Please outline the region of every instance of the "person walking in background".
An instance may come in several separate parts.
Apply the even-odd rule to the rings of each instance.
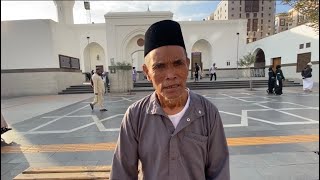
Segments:
[[[280,95],[283,94],[282,87],[283,89],[283,80],[285,80],[285,78],[281,69],[281,65],[277,65],[276,68],[276,80],[275,91],[276,95]]]
[[[136,83],[137,73],[136,69],[135,68],[134,66],[132,69],[132,78],[134,83]]]
[[[268,81],[268,88],[267,92],[268,94],[272,94],[274,93],[275,79],[276,79],[275,74],[272,68],[273,67],[269,67],[268,72],[268,78],[269,76]]]
[[[101,76],[102,74],[102,70],[99,68],[97,68],[95,73],[93,74],[92,79],[92,84],[94,91],[94,100],[91,104],[90,102],[90,106],[92,110],[94,109],[94,105],[97,104],[100,106],[100,111],[106,111],[108,110],[104,108],[104,102],[105,86],[104,81],[103,81]]]
[[[210,68],[209,70],[210,74],[210,80],[211,82],[214,75],[214,79],[216,82],[216,72],[217,68],[215,63],[213,63],[213,64]]]
[[[312,92],[312,90],[311,90],[313,86],[313,81],[311,77],[312,77],[312,64],[310,61],[304,69],[303,69],[301,73],[303,81],[303,88],[304,92]]]
[[[200,68],[198,64],[196,62],[195,65],[195,82],[199,81],[199,72]]]
[[[199,66],[199,76],[201,80],[203,77],[203,72],[200,65]]]
[[[103,71],[105,72],[102,73],[102,77],[105,87],[105,93],[103,94],[106,94],[108,87],[109,83],[108,72]]]

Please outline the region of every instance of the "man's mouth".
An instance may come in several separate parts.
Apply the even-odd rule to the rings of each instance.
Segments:
[[[179,85],[177,84],[175,85],[173,85],[164,87],[164,89],[171,89],[179,87]]]

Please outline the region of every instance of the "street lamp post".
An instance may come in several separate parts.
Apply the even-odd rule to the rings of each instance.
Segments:
[[[91,64],[91,60],[90,55],[91,55],[90,51],[89,42],[90,37],[88,35],[87,37],[88,43],[87,47],[89,48],[89,61],[90,65],[89,66],[90,74],[92,69],[91,67],[92,65]]]
[[[239,79],[239,71],[238,67],[239,61],[238,53],[239,45],[239,33],[238,32],[236,33],[237,37],[237,79]]]

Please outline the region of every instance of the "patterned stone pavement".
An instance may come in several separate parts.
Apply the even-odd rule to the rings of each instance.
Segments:
[[[304,179],[308,180],[319,179],[319,155],[314,152],[319,152],[319,92],[316,88],[313,93],[306,94],[301,92],[301,87],[297,88],[286,88],[282,96],[267,95],[264,89],[256,89],[250,92],[246,89],[208,90],[198,90],[194,92],[203,95],[216,105],[220,111],[228,141],[230,153],[231,175],[232,179]],[[29,167],[40,167],[74,165],[82,166],[89,165],[110,165],[122,118],[128,106],[151,92],[139,92],[131,95],[123,94],[108,94],[105,98],[105,105],[109,111],[101,113],[97,108],[92,112],[88,104],[93,98],[86,99],[64,107],[50,111],[34,117],[11,124],[14,130],[3,135],[1,145],[1,179],[10,179]],[[17,108],[16,113],[20,113]]]

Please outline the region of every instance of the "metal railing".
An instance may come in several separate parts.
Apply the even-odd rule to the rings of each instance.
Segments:
[[[250,71],[250,76],[253,77],[265,77],[265,68],[251,68]]]

